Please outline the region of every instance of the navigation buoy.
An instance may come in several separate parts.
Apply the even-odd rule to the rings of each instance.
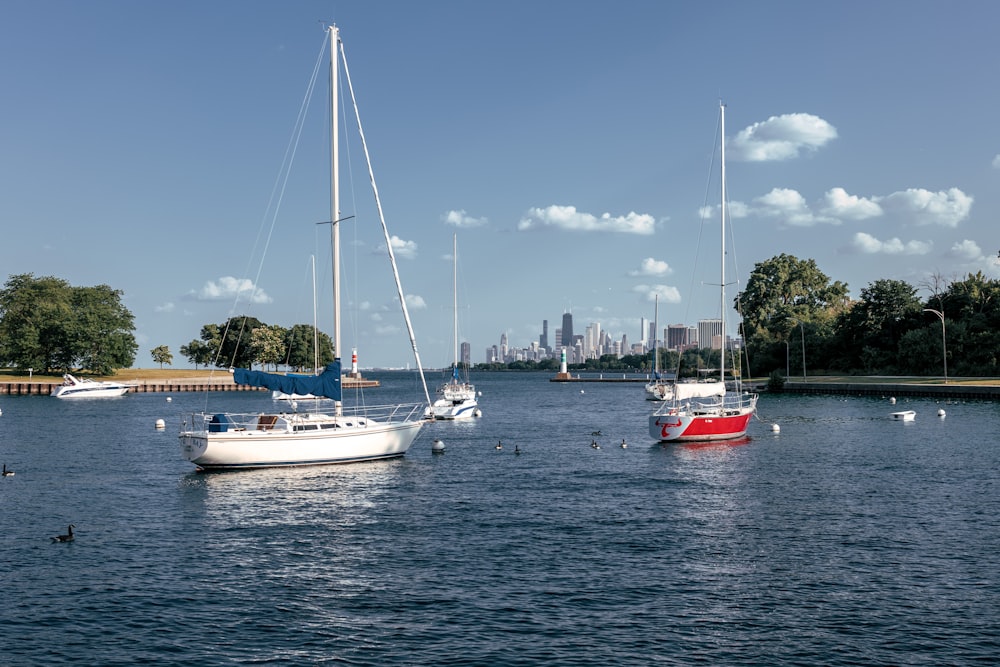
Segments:
[[[157,419],[155,423],[155,427],[157,430],[161,430],[165,429],[165,421],[161,418],[162,419]]]
[[[435,438],[432,443],[432,453],[442,453],[445,451],[445,447],[443,441],[437,438]]]
[[[780,431],[780,425],[776,423],[775,423],[771,425],[771,431],[775,433],[779,433]]]
[[[168,396],[167,398],[166,396],[166,402],[172,402],[172,398]]]
[[[896,398],[894,397],[890,397],[889,401],[893,406],[896,402]]]
[[[946,417],[946,413],[944,409],[940,409],[937,411],[937,415],[942,418]]]

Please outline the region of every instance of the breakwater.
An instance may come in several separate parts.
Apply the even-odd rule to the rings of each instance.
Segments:
[[[810,394],[897,397],[926,397],[952,400],[961,399],[979,399],[996,400],[1000,399],[1000,386],[996,385],[893,383],[844,383],[825,382],[805,383],[798,382],[784,384],[783,393]]]
[[[159,392],[163,393],[176,392],[231,391],[267,391],[263,389],[236,384],[231,377],[221,376],[217,378],[203,378],[160,380],[120,380],[130,387],[129,393]],[[61,382],[40,381],[26,382],[0,382],[0,395],[18,396],[23,395],[50,395],[55,388],[61,386]],[[345,389],[379,387],[379,381],[344,377],[341,385]]]

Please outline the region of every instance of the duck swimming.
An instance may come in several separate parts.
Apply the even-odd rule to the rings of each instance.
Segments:
[[[9,470],[6,466],[7,465],[3,463],[2,476],[6,477],[7,476],[14,476],[15,472],[13,470]]]
[[[73,528],[76,527],[72,524],[68,525],[68,530],[67,534],[55,536],[50,539],[54,542],[69,542],[74,540]]]

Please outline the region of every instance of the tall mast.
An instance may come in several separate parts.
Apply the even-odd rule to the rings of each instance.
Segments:
[[[453,237],[453,306],[454,320],[453,343],[453,360],[454,358],[453,368],[457,369],[458,359],[458,322],[457,299],[457,232]]]
[[[331,115],[331,237],[334,322],[334,342],[335,358],[341,358],[340,294],[340,280],[339,271],[340,249],[339,220],[340,215],[339,196],[339,111],[338,82],[339,64],[338,60],[339,38],[339,30],[334,24],[328,27],[330,34],[330,93]]]
[[[720,263],[721,271],[720,285],[721,293],[721,329],[720,379],[724,384],[725,380],[726,312],[727,306],[725,292],[725,273],[726,203],[727,199],[726,186],[725,131],[725,105],[720,102],[721,122],[721,259]]]

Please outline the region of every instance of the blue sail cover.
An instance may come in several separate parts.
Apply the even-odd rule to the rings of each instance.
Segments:
[[[234,370],[234,380],[237,384],[265,388],[282,392],[286,394],[311,394],[318,397],[324,397],[339,401],[342,399],[341,376],[341,359],[337,359],[329,364],[321,374],[316,376],[286,375],[276,374],[239,368]]]

